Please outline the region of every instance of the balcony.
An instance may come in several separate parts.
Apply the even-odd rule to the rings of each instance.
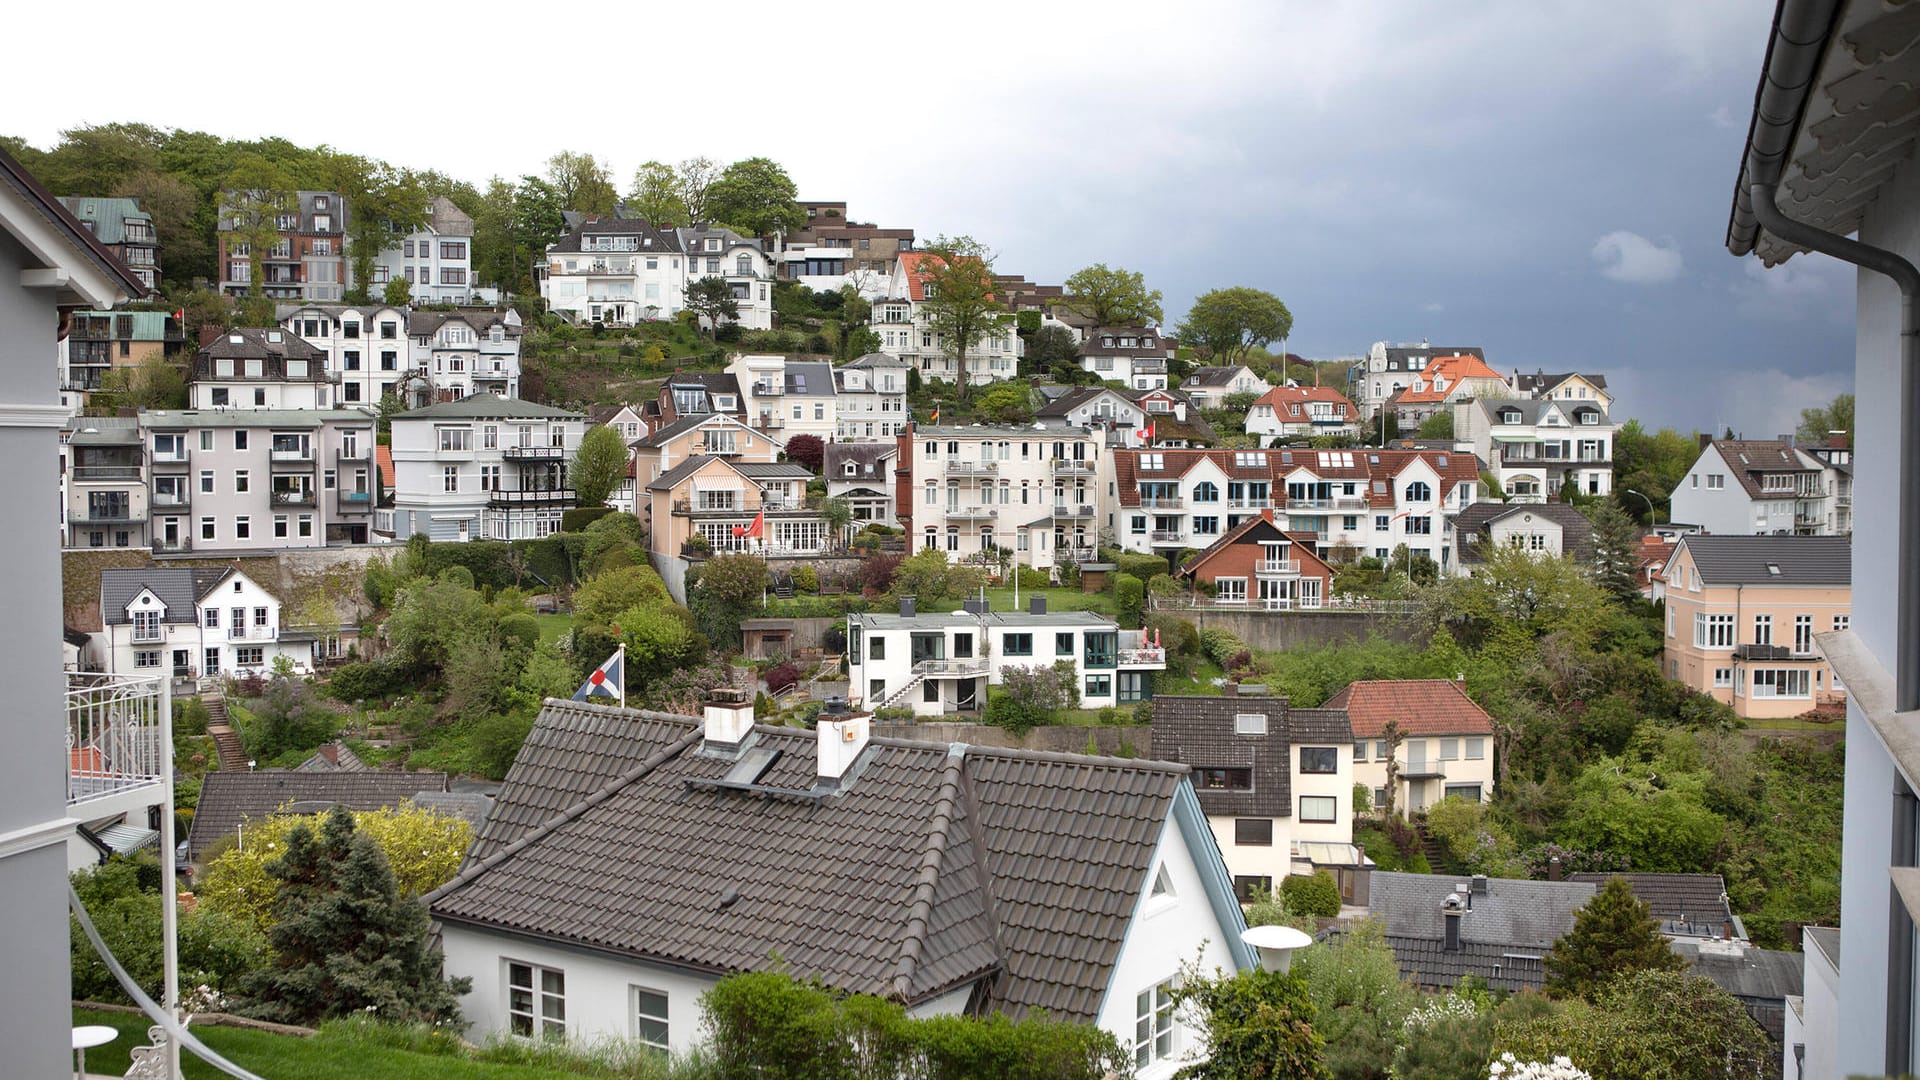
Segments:
[[[1094,507],[1089,504],[1072,505],[1068,504],[1055,504],[1052,509],[1052,515],[1057,518],[1078,519],[1089,519],[1094,517]]]
[[[1285,499],[1284,508],[1290,511],[1357,511],[1367,509],[1368,503],[1364,496],[1344,496],[1297,498],[1290,495]]]
[[[1052,463],[1052,471],[1057,474],[1070,474],[1091,475],[1094,471],[1094,462],[1085,460],[1055,459]]]
[[[678,515],[694,516],[715,515],[736,515],[757,512],[757,508],[750,511],[742,499],[719,500],[700,500],[697,505],[691,499],[677,499],[672,502],[671,512]]]
[[[1248,498],[1228,499],[1226,503],[1227,509],[1231,511],[1262,510],[1273,508],[1274,503],[1271,498]]]
[[[930,679],[977,677],[988,673],[988,662],[984,657],[956,659],[927,659],[914,662],[912,674]]]
[[[154,510],[159,511],[169,510],[180,511],[188,509],[191,504],[190,494],[185,491],[175,492],[164,492],[156,491],[151,498],[151,505]]]
[[[759,397],[771,397],[784,396],[784,383],[771,382],[755,383],[751,391],[752,396]]]
[[[189,459],[186,451],[156,451],[151,456],[151,461],[156,465],[170,465],[183,466],[187,464]]]
[[[1140,647],[1138,648],[1121,648],[1118,652],[1119,667],[1164,667],[1166,656],[1164,648],[1156,647]]]
[[[339,488],[336,492],[336,503],[338,512],[342,514],[369,514],[373,508],[371,492],[351,491]]]
[[[343,464],[358,464],[371,465],[373,458],[371,447],[351,451],[344,447],[336,449],[336,460]]]
[[[143,523],[148,519],[146,511],[127,506],[115,507],[83,507],[70,512],[68,516],[68,524],[73,525],[121,525]]]
[[[290,507],[313,507],[317,505],[316,493],[310,489],[298,489],[294,490],[275,490],[271,492],[270,499],[271,505],[277,507],[285,506]]]
[[[513,446],[503,447],[501,452],[505,459],[511,461],[563,461],[569,456],[567,451],[563,446]]]
[[[946,474],[951,477],[970,476],[993,476],[998,474],[998,462],[970,462],[949,460],[946,465]]]
[[[997,517],[997,508],[993,508],[975,505],[967,506],[951,505],[946,508],[945,515],[948,520],[975,520],[988,519]]]
[[[272,626],[251,626],[241,625],[229,627],[226,634],[228,640],[241,641],[270,641],[277,639],[277,628]]]
[[[1150,543],[1154,545],[1183,545],[1185,541],[1185,533],[1178,531],[1155,530],[1149,534]]]
[[[555,488],[540,490],[496,490],[489,493],[489,505],[496,508],[504,508],[566,504],[573,504],[576,500],[576,494],[573,489]]]
[[[1160,496],[1150,497],[1143,496],[1140,503],[1141,509],[1156,510],[1179,510],[1184,508],[1184,500],[1179,497],[1164,497]]]
[[[190,552],[192,548],[191,538],[181,536],[170,540],[163,538],[155,538],[151,541],[150,548],[156,554],[173,554]]]
[[[766,415],[761,417],[754,426],[761,430],[772,431],[785,429],[785,422],[782,417]]]
[[[142,469],[137,465],[75,465],[71,471],[72,480],[79,482],[116,481],[135,481],[141,479]]]
[[[66,739],[69,758],[67,801],[69,806],[162,784],[169,748],[164,744],[162,710],[164,687],[163,676],[136,677],[70,673],[66,693]]]
[[[1767,644],[1747,643],[1736,647],[1733,655],[1736,660],[1747,661],[1784,661],[1797,660],[1810,661],[1818,658],[1812,654],[1796,655],[1788,646]]]
[[[1254,571],[1257,575],[1266,576],[1297,576],[1299,572],[1299,561],[1288,559],[1264,559],[1255,562]]]

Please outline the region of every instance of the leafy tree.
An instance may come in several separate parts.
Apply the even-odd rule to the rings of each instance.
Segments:
[[[621,613],[640,605],[658,605],[670,602],[670,595],[658,574],[647,566],[633,566],[608,571],[595,575],[575,590],[573,603],[576,622],[590,625],[613,625]]]
[[[628,207],[644,220],[658,228],[684,227],[692,224],[681,191],[680,178],[671,165],[657,161],[650,161],[643,164],[636,170],[627,200]]]
[[[547,159],[547,178],[564,208],[591,214],[612,214],[617,198],[617,192],[608,168],[591,154],[562,151]]]
[[[1205,1026],[1205,1060],[1185,1066],[1175,1075],[1182,1080],[1239,1080],[1250,1076],[1279,1080],[1332,1080],[1325,1056],[1326,1042],[1314,1029],[1316,1009],[1301,976],[1256,968],[1230,975],[1207,976],[1191,968],[1173,993],[1176,1001],[1203,1014]]]
[[[1575,916],[1574,928],[1556,942],[1544,959],[1548,992],[1560,996],[1594,997],[1603,984],[1617,975],[1638,971],[1680,971],[1687,963],[1671,949],[1648,905],[1636,898],[1624,877],[1613,877]]]
[[[695,315],[717,334],[723,320],[734,320],[738,318],[739,306],[730,286],[723,277],[712,276],[698,278],[688,282],[684,289],[684,308]]]
[[[939,236],[925,250],[928,256],[920,265],[927,278],[927,300],[924,305],[929,325],[958,373],[958,392],[963,401],[971,389],[966,357],[979,343],[1002,325],[1006,307],[995,294],[992,278],[993,254],[982,244],[967,236],[951,237]]]
[[[167,282],[183,284],[198,278],[216,280],[214,251],[207,233],[199,224],[202,200],[199,192],[184,178],[166,171],[156,163],[139,167],[109,188],[115,196],[137,198],[142,209],[152,217],[156,236],[162,241],[159,253],[162,275]],[[189,332],[188,341],[197,340]]]
[[[438,1023],[458,1020],[457,996],[470,990],[470,979],[445,980],[437,956],[428,951],[428,917],[425,907],[402,894],[388,860],[372,837],[356,832],[353,814],[336,807],[317,833],[303,822],[289,833],[284,854],[265,868],[276,883],[276,922],[269,936],[275,962],[248,981],[253,1011],[266,1019],[300,1024],[367,1011],[394,1021]]]
[[[1065,297],[1058,306],[1092,321],[1097,326],[1134,326],[1160,322],[1164,319],[1160,290],[1147,290],[1141,272],[1109,267],[1101,263],[1083,269],[1066,278]]]
[[[1592,1007],[1574,1002],[1547,1016],[1497,1026],[1492,1053],[1512,1052],[1522,1060],[1548,1060],[1564,1055],[1596,1080],[1634,1080],[1653,1076],[1681,1080],[1755,1080],[1779,1073],[1778,1053],[1738,1000],[1710,980],[1670,970],[1642,970],[1616,978],[1601,988]]]
[[[1855,396],[1851,393],[1838,394],[1828,405],[1803,409],[1797,433],[1800,439],[1815,443],[1824,444],[1832,432],[1844,432],[1848,446],[1852,445],[1855,428]]]
[[[720,164],[703,156],[682,160],[677,170],[679,200],[686,211],[689,223],[698,224],[714,220],[711,207],[711,190],[722,171]]]
[[[1683,872],[1709,865],[1726,832],[1726,819],[1706,806],[1698,777],[1667,773],[1664,763],[1602,758],[1581,770],[1571,786],[1571,798],[1553,832],[1555,839],[1575,848],[1613,851],[1629,857],[1635,870],[1651,872]]]
[[[805,223],[805,215],[797,200],[797,189],[785,170],[777,163],[762,156],[732,162],[712,183],[707,192],[706,212],[711,220],[725,223],[749,236],[769,235],[777,231],[795,231]]]
[[[803,465],[817,475],[822,472],[824,457],[824,443],[819,436],[808,434],[800,434],[789,437],[784,450],[787,459],[791,462]]]
[[[701,564],[696,580],[689,587],[690,606],[700,631],[721,648],[736,648],[740,641],[739,622],[764,603],[764,593],[769,581],[766,563],[757,556],[746,554],[729,554],[714,557]]]
[[[626,676],[630,689],[641,687],[679,668],[692,665],[702,658],[707,648],[707,640],[695,631],[692,614],[677,605],[652,603],[631,608],[618,617],[617,625],[627,649],[628,667]]]
[[[1071,331],[1057,324],[1039,327],[1027,341],[1023,363],[1030,374],[1052,375],[1055,379],[1064,381],[1079,371],[1079,347]]]
[[[1314,1025],[1318,1034],[1326,1039],[1327,1063],[1333,1075],[1344,1080],[1383,1076],[1382,1066],[1391,1058],[1404,1018],[1416,999],[1414,991],[1401,981],[1398,965],[1380,920],[1351,922],[1344,933],[1306,948],[1295,956],[1291,969],[1305,980],[1316,1014]]]
[[[1138,577],[1125,573],[1115,576],[1115,594],[1118,623],[1123,627],[1130,629],[1137,628],[1144,611],[1145,593],[1144,582]]]
[[[387,625],[388,639],[399,655],[416,668],[441,669],[455,649],[473,642],[492,638],[496,615],[470,584],[420,577],[399,586]]]
[[[1640,595],[1637,580],[1639,533],[1632,519],[1614,502],[1600,502],[1590,508],[1595,548],[1594,577],[1597,584],[1617,599],[1629,601]]]
[[[107,415],[122,409],[183,409],[187,406],[188,396],[185,375],[179,366],[156,356],[134,367],[113,367],[102,377],[100,387],[91,397],[89,406]]]
[[[309,750],[331,737],[337,727],[339,718],[317,700],[310,685],[301,679],[278,675],[268,682],[262,697],[252,710],[254,722],[241,728],[250,754],[257,759],[268,760],[287,752]]]
[[[1518,547],[1497,545],[1487,553],[1480,570],[1471,577],[1450,577],[1420,592],[1421,620],[1432,627],[1452,629],[1461,641],[1475,644],[1491,637],[1539,639],[1550,633],[1562,634],[1575,641],[1591,643],[1612,615],[1605,593],[1577,566],[1565,558],[1538,558]]]
[[[1253,350],[1288,336],[1292,325],[1292,317],[1285,304],[1270,293],[1247,287],[1235,287],[1210,291],[1196,298],[1177,334],[1182,344],[1199,348],[1212,363],[1220,365],[1242,363],[1251,357]]]
[[[162,967],[162,915],[156,862],[115,856],[102,866],[73,873],[69,879],[105,943],[136,983],[156,1000],[162,997],[164,974]],[[189,986],[206,985],[224,992],[237,991],[245,977],[267,960],[266,938],[249,923],[203,907],[189,909],[183,905],[178,914],[178,953],[181,984]],[[73,919],[70,933],[74,1000],[132,1003]]]
[[[382,300],[386,305],[394,307],[404,307],[412,302],[411,283],[403,277],[392,278],[385,284],[382,295]]]
[[[945,552],[928,547],[901,561],[895,571],[892,592],[897,596],[914,596],[920,606],[932,611],[939,605],[964,599],[985,584],[985,576],[978,568],[950,563]]]
[[[239,160],[227,178],[225,199],[220,209],[232,244],[245,245],[249,269],[248,295],[259,295],[264,281],[264,257],[280,240],[278,221],[282,214],[297,213],[299,209],[295,185],[290,177],[276,165],[256,154],[248,154]]]
[[[1454,437],[1454,419],[1452,411],[1448,409],[1442,409],[1429,416],[1422,422],[1417,430],[1417,437],[1424,439],[1450,439]]]
[[[819,507],[820,514],[831,535],[837,538],[842,536],[853,520],[853,509],[851,503],[844,497],[830,497],[822,500]]]
[[[624,480],[629,460],[628,448],[619,430],[607,425],[600,425],[589,430],[583,437],[575,453],[567,476],[577,495],[579,506],[602,506]]]
[[[373,279],[373,267],[382,251],[396,242],[396,233],[413,232],[426,222],[430,197],[424,190],[419,175],[353,155],[338,154],[327,157],[328,187],[344,195],[348,210],[344,224],[347,256],[354,299],[366,302],[366,285]]]
[[[1031,400],[1032,392],[1025,384],[1009,381],[990,385],[975,398],[973,408],[976,415],[993,423],[1013,425],[1023,425],[1033,422],[1034,410]]]

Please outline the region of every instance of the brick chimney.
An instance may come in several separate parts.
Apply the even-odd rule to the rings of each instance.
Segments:
[[[203,349],[219,339],[225,332],[222,328],[214,324],[203,324],[199,327],[198,340],[198,347]]]

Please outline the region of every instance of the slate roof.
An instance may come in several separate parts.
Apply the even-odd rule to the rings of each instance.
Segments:
[[[233,571],[228,567],[196,567],[150,565],[136,568],[107,568],[100,571],[101,614],[104,625],[128,624],[130,620],[125,611],[127,605],[145,589],[150,589],[166,607],[163,624],[192,624],[198,621],[196,603]]]
[[[64,236],[77,252],[125,289],[127,297],[137,299],[148,296],[150,289],[117,257],[64,205],[55,197],[20,163],[10,154],[0,148],[0,181],[16,189],[29,203],[34,205],[45,220]]]
[[[734,472],[745,475],[740,468],[727,458],[704,455],[694,455],[658,476],[647,485],[646,491],[669,491],[678,486],[699,469],[716,460],[721,462]]]
[[[1607,381],[1604,375],[1573,372],[1559,373],[1547,373],[1537,369],[1536,373],[1530,375],[1516,371],[1512,383],[1516,392],[1541,397],[1550,396],[1553,390],[1566,381],[1577,376],[1581,378],[1598,390],[1606,391]]]
[[[1227,387],[1239,372],[1245,369],[1245,365],[1230,365],[1228,366],[1202,366],[1193,368],[1181,385],[1186,386],[1198,386]]]
[[[1430,368],[1433,359],[1453,355],[1471,355],[1484,360],[1483,348],[1478,346],[1456,347],[1421,345],[1385,346],[1385,370],[1389,372],[1400,372],[1416,370],[1408,366],[1408,360],[1413,357],[1428,358]]]
[[[322,746],[312,755],[295,768],[297,772],[355,772],[368,771],[369,767],[358,755],[343,743],[337,741]]]
[[[1540,990],[1545,986],[1544,949],[1527,950],[1511,948],[1505,945],[1463,942],[1457,951],[1446,951],[1442,939],[1390,934],[1386,936],[1404,978],[1425,989],[1442,990],[1456,986],[1462,978],[1469,975],[1486,983],[1490,989],[1507,991]]]
[[[1676,941],[1671,944],[1676,953],[1691,962],[1689,974],[1708,978],[1741,1001],[1749,1015],[1765,1030],[1774,1044],[1779,1047],[1784,1040],[1786,998],[1803,994],[1804,956],[1800,953],[1740,946],[1726,947],[1713,942]]]
[[[1682,537],[1672,559],[1678,560],[1680,547],[1690,553],[1695,567],[1708,586],[1744,584],[1834,586],[1851,586],[1851,538],[1843,536],[1690,535]]]
[[[889,442],[831,442],[826,444],[823,465],[825,479],[847,481],[865,479],[887,479],[891,470],[885,464],[898,454],[897,443]],[[844,467],[847,462],[855,463],[856,471],[853,476],[846,475]]]
[[[259,770],[244,772],[215,771],[206,774],[190,831],[189,850],[195,859],[245,821],[262,819],[288,803],[342,805],[352,810],[373,810],[399,805],[421,791],[447,791],[449,778],[442,772],[335,771]]]
[[[1161,336],[1156,329],[1139,327],[1098,327],[1085,330],[1080,348],[1081,355],[1088,356],[1150,354],[1164,359],[1172,353],[1174,346],[1170,339]],[[1129,337],[1135,340],[1135,346],[1124,346],[1119,343]],[[1109,337],[1113,343],[1107,344]]]
[[[462,874],[427,898],[434,916],[708,972],[759,969],[776,951],[787,969],[842,990],[920,1001],[999,971],[989,1003],[1016,1018],[1035,1008],[1072,1023],[1094,1020],[1186,769],[1163,763],[874,739],[836,795],[815,798],[815,736],[796,729],[755,727],[756,747],[781,751],[751,792],[700,786],[733,768],[733,758],[701,752],[699,719],[548,701]]]
[[[1111,395],[1126,405],[1138,409],[1138,404],[1126,395],[1109,387],[1097,386],[1082,386],[1069,389],[1064,393],[1054,396],[1034,414],[1037,418],[1066,417],[1075,409],[1104,395]]]
[[[1461,941],[1506,947],[1510,951],[1543,951],[1574,926],[1574,915],[1599,889],[1589,882],[1549,882],[1514,879],[1493,879],[1487,882],[1488,892],[1471,896],[1471,909],[1461,917],[1460,935]],[[1468,877],[1376,871],[1371,876],[1369,907],[1372,916],[1383,921],[1389,935],[1441,941],[1444,935],[1442,904],[1451,893],[1468,891]]]
[[[1567,875],[1568,880],[1586,882],[1602,887],[1614,876],[1625,878],[1637,899],[1649,905],[1654,916],[1663,919],[1705,919],[1716,924],[1731,915],[1722,875],[1705,873],[1628,873],[1614,874],[1581,872]]]
[[[1559,526],[1562,537],[1562,552],[1582,564],[1593,562],[1596,552],[1591,521],[1579,508],[1563,503],[1509,503],[1486,501],[1472,504],[1460,511],[1455,520],[1456,536],[1460,538],[1459,553],[1463,562],[1483,562],[1490,543],[1467,542],[1468,535],[1478,536],[1483,540],[1489,535],[1492,524],[1513,515],[1531,515],[1548,520]]]
[[[430,202],[428,210],[428,226],[435,234],[445,236],[474,236],[475,226],[473,219],[448,198],[444,196],[435,196]]]
[[[880,351],[863,355],[841,366],[844,367],[873,368],[898,368],[903,369],[911,366],[904,359]]]
[[[1410,680],[1362,680],[1349,684],[1324,702],[1324,707],[1346,710],[1356,738],[1380,738],[1388,721],[1398,719],[1401,733],[1407,736],[1449,735],[1491,735],[1492,719],[1471,700],[1457,681],[1444,679],[1418,679]]]
[[[629,258],[652,253],[681,253],[680,241],[673,230],[661,230],[644,221],[621,217],[591,216],[582,220],[546,249],[549,254],[582,254],[595,257]],[[632,251],[584,251],[581,238],[587,235],[632,235],[640,237],[642,246]]]
[[[198,358],[202,360],[224,358],[284,358],[314,360],[324,359],[325,351],[312,345],[295,333],[276,327],[272,328],[235,328],[227,330],[198,351]]]
[[[488,334],[492,325],[499,324],[507,338],[520,337],[523,331],[523,327],[506,318],[505,313],[485,310],[466,309],[450,311],[413,310],[407,316],[407,335],[414,337],[431,337],[447,322],[456,321],[464,323],[482,337]]]
[[[1253,791],[1210,790],[1196,781],[1196,794],[1208,816],[1255,816],[1288,818],[1292,816],[1291,780],[1295,745],[1350,746],[1354,740],[1345,715],[1335,710],[1291,710],[1285,697],[1242,697],[1161,696],[1154,699],[1153,748],[1157,757],[1196,769],[1245,768],[1253,770]],[[1266,736],[1235,735],[1235,717],[1243,713],[1267,716]]]
[[[810,362],[788,361],[783,367],[785,394],[792,395],[832,397],[835,393],[832,366],[824,362]]]
[[[1764,489],[1761,477],[1769,473],[1811,473],[1819,471],[1819,464],[1805,460],[1792,444],[1784,440],[1749,440],[1715,439],[1711,444],[1751,499],[1771,499],[1792,498],[1792,493],[1771,492]]]
[[[398,414],[394,420],[540,419],[585,420],[584,415],[548,405],[486,393],[474,393],[454,401],[435,404]]]

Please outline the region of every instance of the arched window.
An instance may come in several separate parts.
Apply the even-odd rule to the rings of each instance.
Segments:
[[[1427,502],[1431,500],[1431,488],[1425,481],[1413,481],[1407,485],[1405,497],[1408,502]]]
[[[1218,501],[1218,488],[1212,481],[1200,481],[1193,487],[1193,498],[1195,502],[1205,502],[1210,503]]]

